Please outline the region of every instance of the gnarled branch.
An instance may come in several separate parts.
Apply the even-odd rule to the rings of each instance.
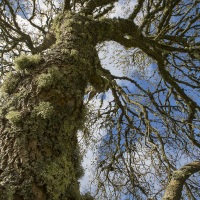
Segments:
[[[178,170],[174,171],[172,175],[172,178],[169,183],[165,191],[165,192],[164,196],[162,200],[179,200],[181,197],[182,189],[185,182],[189,177],[195,173],[200,171],[200,161],[195,161],[188,164],[187,164]]]

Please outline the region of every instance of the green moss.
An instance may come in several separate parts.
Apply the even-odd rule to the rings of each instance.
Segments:
[[[57,41],[55,42],[58,43],[60,42],[60,35],[62,34],[63,30],[61,29],[61,25],[62,27],[64,22],[65,24],[65,29],[64,31],[70,32],[72,31],[72,27],[70,26],[73,26],[74,22],[73,16],[72,16],[71,12],[64,12],[66,13],[61,13],[56,16],[53,22],[53,26],[52,27],[55,33]]]
[[[40,102],[39,105],[34,108],[33,113],[33,114],[37,114],[35,115],[42,117],[44,119],[48,119],[52,117],[54,113],[54,107],[48,102]]]
[[[41,60],[41,59],[40,55],[21,55],[21,56],[15,59],[15,67],[17,71],[22,71],[26,69],[29,69],[37,65]]]
[[[61,74],[59,70],[57,67],[53,67],[47,70],[49,71],[46,74],[44,73],[38,76],[37,80],[37,84],[39,89],[42,88],[47,88],[52,86],[56,84],[63,78],[62,72]]]
[[[63,14],[61,13],[59,13],[54,19],[52,28],[53,28],[55,32],[60,25],[61,21],[63,18]]]
[[[59,200],[62,194],[65,194],[69,187],[70,185],[70,188],[74,180],[76,180],[73,171],[73,164],[67,159],[67,155],[65,155],[60,157],[59,157],[47,166],[44,170],[41,175],[43,179],[47,184],[47,189],[49,194],[50,193],[52,197],[51,199],[54,200]]]
[[[7,200],[13,200],[14,198],[15,189],[12,187],[8,187],[6,188]]]
[[[87,194],[86,192],[83,196],[82,194],[82,200],[94,200],[94,199],[88,191]]]
[[[73,49],[71,51],[71,56],[74,56],[75,57],[79,55],[79,52],[77,50]]]
[[[14,93],[13,92],[17,86],[18,83],[20,78],[21,77],[17,76],[17,74],[12,73],[14,72],[8,72],[6,76],[1,87],[1,92],[4,92],[8,94]]]
[[[64,129],[66,133],[70,133],[73,132],[73,131],[75,128],[77,124],[74,124],[72,119],[72,121],[66,120],[65,120],[63,124],[64,125]]]
[[[20,112],[16,111],[10,111],[6,116],[6,117],[12,124],[16,124],[20,122],[21,121],[21,117],[22,117]]]
[[[61,22],[63,18],[63,14],[61,13],[57,15],[54,20],[53,23],[52,27],[55,33],[57,41],[56,42],[60,41],[59,40],[60,32],[60,28]]]
[[[69,50],[67,49],[61,49],[61,53],[65,53],[63,54],[69,53]]]

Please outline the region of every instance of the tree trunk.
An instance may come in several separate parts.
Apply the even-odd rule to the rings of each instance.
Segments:
[[[19,58],[16,63],[17,72],[11,74],[6,78],[2,87],[3,94],[1,100],[1,107],[0,158],[0,196],[2,200],[63,200],[81,199],[78,180],[82,174],[81,161],[77,137],[77,131],[83,124],[86,111],[83,104],[84,92],[86,86],[88,82],[88,77],[94,73],[95,59],[96,52],[94,46],[90,40],[90,34],[85,26],[85,18],[67,13],[63,18],[61,14],[56,20],[54,24],[54,30],[57,35],[57,42],[46,56],[40,59],[38,56],[36,61],[30,56]]]
[[[162,200],[177,200],[181,199],[182,190],[186,180],[192,175],[197,172],[200,171],[200,161],[195,161],[193,162],[188,164],[184,166],[178,170],[174,171],[172,175],[172,177],[168,185],[167,186],[165,193]]]

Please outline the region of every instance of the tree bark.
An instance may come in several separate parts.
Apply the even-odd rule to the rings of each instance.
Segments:
[[[81,162],[79,148],[77,140],[77,131],[83,126],[85,119],[86,109],[83,104],[84,94],[88,82],[94,86],[97,91],[102,91],[104,80],[97,72],[97,66],[100,66],[98,55],[95,48],[96,44],[107,40],[114,40],[126,46],[137,46],[138,40],[141,36],[137,29],[138,28],[131,20],[121,19],[104,19],[100,21],[83,15],[66,11],[55,18],[53,26],[53,30],[51,34],[43,44],[34,50],[34,54],[38,51],[45,50],[56,41],[49,52],[42,58],[38,58],[38,55],[30,56],[23,56],[16,61],[16,72],[9,74],[5,80],[1,89],[4,92],[1,99],[1,117],[0,121],[1,125],[0,138],[0,193],[1,199],[28,200],[56,200],[81,199],[78,180],[82,174]],[[123,36],[127,34],[132,34],[132,41],[128,40]],[[52,36],[53,32],[56,37]]]
[[[181,195],[183,186],[184,186],[185,182],[189,177],[195,173],[200,171],[200,161],[196,161],[192,162],[173,172],[172,177],[165,191],[165,193],[163,197],[163,200],[177,200],[181,199]]]
[[[58,200],[73,200],[82,199],[79,190],[79,186],[78,179],[82,176],[81,158],[77,138],[77,131],[83,124],[86,110],[83,104],[84,92],[86,86],[88,82],[88,77],[95,73],[95,48],[90,39],[90,34],[84,25],[85,19],[69,13],[57,18],[54,30],[57,35],[57,41],[51,50],[45,57],[40,59],[36,64],[31,62],[32,57],[24,57],[22,61],[18,61],[18,71],[9,75],[4,82],[2,89],[4,93],[1,100],[1,117],[0,121],[1,125],[0,138],[0,197],[4,200]],[[28,64],[24,65],[25,60]]]

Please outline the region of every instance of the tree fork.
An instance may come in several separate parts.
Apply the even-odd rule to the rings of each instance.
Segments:
[[[32,56],[22,56],[16,60],[16,72],[9,74],[5,80],[1,89],[5,92],[1,100],[1,133],[0,168],[1,172],[0,177],[0,196],[5,199],[24,200],[44,200],[81,199],[78,181],[82,174],[81,161],[77,138],[77,132],[82,126],[84,122],[86,110],[83,105],[84,91],[91,77],[96,77],[97,69],[99,67],[99,59],[95,47],[97,43],[109,40],[113,40],[127,47],[137,47],[143,37],[139,32],[137,27],[132,20],[126,19],[107,19],[97,20],[67,11],[66,11],[55,18],[51,33],[55,33],[55,37],[51,34],[42,45],[33,49],[33,55],[37,51],[43,51],[51,46],[51,50],[43,58],[39,58],[37,54]],[[126,40],[126,35],[132,36]]]

